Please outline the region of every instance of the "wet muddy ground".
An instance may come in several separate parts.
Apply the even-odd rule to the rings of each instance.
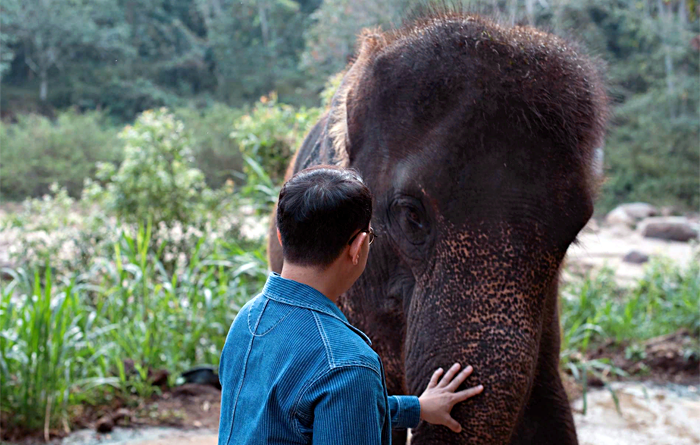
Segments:
[[[700,398],[698,394],[698,386],[657,385],[646,383],[627,382],[613,384],[620,406],[620,413],[617,412],[613,398],[607,389],[597,389],[587,394],[588,408],[586,415],[582,415],[583,400],[579,399],[574,402],[573,406],[580,445],[691,445],[700,444]]]
[[[700,445],[700,391],[698,385],[687,385],[659,384],[648,382],[617,382],[612,385],[620,404],[620,414],[616,409],[613,397],[607,389],[595,389],[587,393],[587,413],[583,414],[583,398],[576,399],[572,404],[580,445]],[[102,435],[90,430],[76,432],[57,444],[68,445],[186,445],[194,444],[213,445],[217,443],[216,431],[209,424],[209,428],[192,429],[184,431],[180,429],[153,427],[139,429],[117,428],[109,434]]]

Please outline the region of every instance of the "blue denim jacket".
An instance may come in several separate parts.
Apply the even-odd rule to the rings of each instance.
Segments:
[[[232,325],[222,352],[219,370],[222,392],[221,411],[218,444],[335,444],[342,445],[391,444],[391,428],[413,428],[419,423],[420,405],[416,396],[387,396],[383,366],[365,334],[349,324],[346,318],[333,302],[312,287],[283,278],[273,272],[261,293],[242,308]]]

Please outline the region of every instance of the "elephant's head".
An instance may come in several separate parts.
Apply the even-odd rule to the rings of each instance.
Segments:
[[[592,215],[597,176],[595,149],[601,144],[606,117],[606,97],[596,69],[570,45],[550,35],[530,28],[502,28],[483,19],[455,15],[428,20],[416,27],[391,34],[366,35],[359,55],[336,95],[327,126],[340,162],[359,170],[374,193],[375,205],[373,224],[379,236],[373,247],[365,274],[344,299],[348,311],[374,311],[376,320],[401,314],[401,324],[387,327],[401,344],[405,389],[419,395],[438,366],[446,367],[456,361],[474,366],[475,372],[468,382],[484,384],[484,394],[454,408],[453,415],[462,425],[462,442],[507,443],[524,409],[538,365],[538,355],[545,329],[556,318],[557,277],[565,252]],[[414,432],[413,444],[442,443],[456,436],[445,428],[422,424]]]

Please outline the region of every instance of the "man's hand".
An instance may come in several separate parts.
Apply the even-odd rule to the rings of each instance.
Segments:
[[[484,390],[482,385],[455,392],[457,389],[473,371],[472,367],[468,366],[458,374],[460,367],[460,363],[455,363],[447,372],[441,380],[440,377],[443,373],[443,369],[439,368],[435,371],[426,389],[419,398],[421,412],[420,415],[421,419],[433,424],[446,426],[456,433],[461,432],[461,426],[456,420],[451,417],[450,412],[454,405],[478,394]]]

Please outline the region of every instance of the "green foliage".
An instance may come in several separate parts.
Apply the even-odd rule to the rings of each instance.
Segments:
[[[326,0],[321,5],[311,16],[314,21],[312,26],[306,32],[306,44],[301,60],[301,66],[310,77],[310,85],[319,91],[328,77],[344,69],[348,62],[355,52],[358,33],[364,28],[375,28],[382,25],[386,30],[393,24],[399,23],[407,8],[412,3],[416,3],[409,0],[392,0],[381,2],[369,0]]]
[[[111,247],[111,257],[96,258],[88,269],[73,272],[67,279],[58,281],[47,267],[44,277],[21,270],[7,271],[14,279],[2,283],[0,294],[0,403],[0,420],[5,428],[20,427],[29,429],[52,428],[69,421],[69,408],[82,403],[98,402],[107,391],[129,402],[136,395],[135,403],[155,391],[146,378],[149,369],[168,369],[175,374],[197,363],[217,363],[230,323],[244,302],[256,293],[264,282],[266,271],[264,248],[259,245],[239,246],[219,241],[216,250],[205,257],[195,247],[186,270],[170,275],[151,252],[150,228],[141,227],[135,233],[123,227]],[[124,359],[134,360],[136,370],[131,374],[124,366]]]
[[[0,16],[0,81],[3,76],[11,67],[11,63],[15,56],[12,47],[12,45],[16,43],[17,37],[6,32],[8,25],[10,25],[14,19],[15,9],[18,5],[13,2],[8,5],[3,4],[0,11],[4,12]]]
[[[615,284],[613,270],[605,269],[595,276],[568,284],[562,291],[561,310],[562,338],[560,360],[562,368],[568,371],[583,386],[585,415],[587,383],[590,376],[596,376],[611,392],[617,405],[617,399],[608,384],[613,376],[625,376],[626,372],[614,366],[608,359],[588,359],[585,354],[601,344],[626,345],[625,354],[631,357],[638,356],[644,352],[639,350],[638,342],[686,328],[696,340],[700,335],[700,300],[700,261],[691,262],[686,269],[682,269],[670,262],[656,260],[648,266],[642,279],[631,288],[620,288]],[[691,353],[700,354],[700,350]]]
[[[116,379],[104,379],[106,369],[103,355],[106,344],[100,344],[102,331],[93,329],[94,315],[80,309],[75,281],[56,286],[48,270],[42,282],[38,273],[31,277],[21,271],[12,273],[16,280],[2,287],[0,295],[0,385],[4,390],[0,393],[0,417],[12,426],[18,425],[28,429],[50,428],[56,425],[59,420],[66,420],[67,406],[76,403],[75,392],[77,388],[109,383]],[[104,326],[105,331],[114,327]]]
[[[263,97],[250,113],[243,116],[235,122],[231,136],[237,143],[243,155],[249,157],[264,169],[275,184],[281,184],[289,161],[300,145],[307,132],[320,116],[320,110],[316,108],[298,108],[277,102],[277,96],[274,92],[268,97]],[[252,173],[250,163],[243,168],[246,174]]]
[[[71,197],[81,196],[85,178],[95,179],[96,162],[121,163],[125,142],[118,137],[121,127],[114,125],[104,112],[86,112],[81,114],[70,110],[60,113],[54,121],[35,114],[18,116],[18,122],[13,124],[0,122],[0,191],[4,200],[20,200],[27,197],[38,197],[46,194],[51,184],[56,183],[67,189]],[[203,109],[181,108],[174,110],[175,117],[182,121],[188,134],[195,166],[204,173],[208,187],[218,189],[243,169],[243,161],[237,142],[230,137],[234,121],[242,116],[246,110],[230,108],[220,103]]]
[[[609,168],[608,175],[609,179],[604,185],[601,205],[602,209],[610,209],[622,202],[642,201],[677,205],[684,208],[693,209],[700,208],[700,151],[696,148],[700,133],[696,120],[689,117],[664,120],[660,120],[650,115],[641,114],[629,117],[631,122],[617,128],[611,136],[611,142],[607,154]]]
[[[215,204],[215,197],[212,191],[206,187],[203,173],[194,167],[189,135],[185,130],[184,125],[165,109],[155,111],[147,111],[141,114],[133,126],[127,126],[120,134],[120,138],[125,142],[124,159],[119,168],[110,163],[101,163],[98,167],[97,177],[108,184],[103,188],[93,182],[87,186],[87,194],[104,200],[107,209],[126,222],[141,224],[150,219],[156,226],[160,223],[171,224],[176,221],[186,224],[198,222],[207,206]]]
[[[5,32],[12,36],[23,61],[23,68],[27,68],[40,79],[39,96],[41,102],[45,102],[48,96],[49,78],[53,70],[61,68],[80,56],[89,57],[91,53],[105,51],[117,58],[129,50],[124,46],[125,30],[119,23],[115,23],[109,15],[115,12],[109,1],[103,0],[68,2],[70,3],[52,1],[30,2],[18,0],[6,0],[3,5]]]
[[[605,269],[595,276],[567,284],[562,293],[561,323],[562,327],[561,364],[584,388],[584,414],[586,409],[586,390],[590,376],[596,376],[610,390],[609,381],[616,376],[626,376],[625,372],[615,366],[607,359],[588,359],[585,354],[602,344],[611,345],[625,345],[625,355],[629,357],[639,357],[644,354],[637,342],[675,332],[683,327],[696,336],[700,334],[700,261],[694,261],[685,271],[666,261],[654,261],[647,269],[643,279],[630,288],[619,288],[615,282],[613,270]],[[617,406],[617,399],[611,390]]]
[[[94,177],[96,162],[118,162],[121,158],[122,143],[116,139],[117,129],[110,126],[103,113],[93,112],[78,114],[70,110],[59,114],[55,122],[38,115],[20,115],[16,124],[0,123],[0,146],[2,150],[0,157],[0,191],[3,199],[19,199],[28,196],[39,196],[48,192],[50,185],[55,182],[66,188],[72,196],[80,196],[84,178]]]
[[[241,100],[252,101],[272,90],[279,91],[286,97],[293,97],[298,94],[299,87],[303,85],[303,75],[297,70],[298,54],[303,46],[302,31],[307,23],[308,14],[300,13],[302,2],[287,0],[245,0],[222,2],[222,12],[211,19],[211,44],[212,52],[217,60],[217,69],[221,76],[230,80],[219,85],[219,93],[234,103]]]
[[[606,269],[593,278],[589,277],[581,281],[569,284],[563,291],[562,306],[562,327],[566,333],[574,333],[584,324],[597,327],[572,344],[585,350],[593,343],[605,339],[612,339],[618,344],[633,340],[642,340],[673,332],[684,327],[695,336],[700,336],[700,320],[697,315],[700,311],[700,302],[697,297],[700,293],[700,262],[691,262],[686,269],[681,269],[668,261],[655,260],[648,266],[644,277],[631,288],[620,288],[615,284],[612,270]],[[562,347],[571,345],[570,336],[567,344]]]
[[[217,102],[211,106],[201,110],[197,110],[189,108],[178,108],[173,111],[176,117],[181,120],[190,134],[191,145],[197,168],[203,172],[208,186],[214,189],[220,188],[229,180],[234,178],[236,172],[243,172],[243,161],[237,142],[229,136],[235,121],[244,114],[244,110],[231,108]]]
[[[700,104],[697,92],[700,87],[700,69],[696,50],[690,42],[698,30],[697,18],[691,22],[687,12],[672,2],[628,2],[617,0],[587,0],[580,2],[566,2],[561,9],[562,28],[574,30],[592,51],[603,56],[608,64],[608,72],[611,94],[617,105],[605,149],[607,182],[604,186],[600,209],[607,210],[622,202],[643,201],[661,204],[674,204],[696,210],[700,204],[700,152],[698,146],[700,135]]]

